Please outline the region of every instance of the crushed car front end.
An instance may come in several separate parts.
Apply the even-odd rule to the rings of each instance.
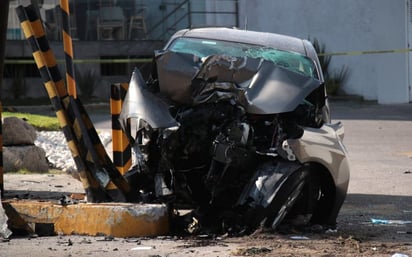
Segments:
[[[154,72],[146,82],[136,69],[123,107],[121,119],[125,129],[135,124],[135,129],[126,129],[130,139],[136,150],[136,167],[127,175],[144,201],[163,201],[195,209],[192,219],[204,226],[212,224],[222,230],[251,232],[259,226],[275,228],[282,222],[289,220],[296,223],[297,217],[304,217],[301,225],[318,224],[333,227],[346,195],[349,179],[349,171],[345,148],[342,143],[343,131],[341,124],[331,124],[327,99],[322,73],[315,50],[308,41],[281,35],[224,28],[205,28],[179,31],[170,40],[163,49],[156,54]],[[185,230],[195,231],[202,225],[189,221]]]

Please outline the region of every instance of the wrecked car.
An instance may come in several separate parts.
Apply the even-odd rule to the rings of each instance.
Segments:
[[[192,210],[183,222],[175,221],[186,231],[194,233],[210,227],[219,232],[250,233],[259,228],[275,229],[283,222],[292,221],[301,225],[320,224],[330,228],[335,226],[338,213],[345,199],[349,178],[349,169],[343,140],[343,127],[341,123],[331,124],[328,102],[322,72],[316,52],[310,42],[289,36],[227,28],[200,28],[182,30],[175,33],[162,50],[155,52],[153,73],[145,80],[137,68],[133,73],[119,118],[134,150],[134,167],[125,175],[142,202],[159,202],[168,203],[176,209],[182,208]]]

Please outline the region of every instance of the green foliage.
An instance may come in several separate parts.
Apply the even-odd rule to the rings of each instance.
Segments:
[[[60,129],[60,126],[58,121],[56,117],[52,117],[43,115],[33,114],[28,113],[10,112],[3,112],[1,117],[17,117],[23,119],[34,127],[38,130],[55,131]]]
[[[349,75],[349,71],[347,66],[345,65],[340,68],[341,69],[335,70],[329,75],[329,76],[327,80],[325,80],[326,87],[327,91],[328,94],[333,95],[337,95],[339,92],[340,87],[346,82]]]
[[[8,171],[7,174],[23,175],[34,174],[45,174],[45,172],[41,172],[31,171],[24,168],[16,171]],[[65,171],[61,170],[55,169],[50,168],[48,172],[46,173],[51,174],[66,174]]]
[[[321,43],[315,38],[311,41],[314,48],[318,55],[318,57],[325,81],[326,90],[329,95],[336,95],[340,93],[340,89],[347,80],[349,75],[349,68],[345,65],[340,68],[341,69],[336,69],[332,71],[330,69],[330,63],[333,56],[327,55],[323,55],[326,51],[326,45]]]

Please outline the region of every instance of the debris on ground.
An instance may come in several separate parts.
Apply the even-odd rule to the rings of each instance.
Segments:
[[[273,250],[265,247],[252,247],[250,248],[242,248],[237,250],[234,254],[234,255],[243,256],[259,256],[266,253],[269,253]]]
[[[384,224],[399,225],[412,224],[412,221],[406,220],[395,220],[379,219],[371,218],[372,225],[373,224]]]

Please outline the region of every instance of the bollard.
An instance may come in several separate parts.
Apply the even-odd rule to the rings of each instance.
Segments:
[[[75,73],[73,59],[73,53],[72,38],[70,32],[70,14],[68,0],[61,0],[60,3],[61,8],[62,28],[63,28],[62,33],[63,42],[65,55],[66,67],[66,80],[67,84],[68,94],[74,98],[77,98],[76,86],[75,77]]]
[[[33,55],[42,78],[51,102],[56,109],[56,114],[61,126],[78,169],[81,180],[89,201],[95,202],[116,201],[131,201],[135,198],[131,193],[131,189],[127,182],[116,169],[105,151],[103,146],[91,121],[79,100],[68,95],[62,79],[58,70],[55,58],[50,48],[39,18],[32,5],[27,7],[18,6],[16,10],[19,18],[26,38],[32,47]]]
[[[113,157],[113,161],[116,167],[123,176],[127,172],[132,165],[131,152],[131,147],[129,143],[128,139],[126,135],[123,131],[120,124],[119,120],[119,116],[121,112],[123,101],[127,92],[128,88],[128,83],[117,83],[111,85],[111,95],[110,102],[112,122],[112,135]]]
[[[88,200],[93,201],[103,201],[105,198],[103,192],[99,192],[99,184],[95,178],[88,171],[80,155],[79,145],[72,130],[72,123],[69,122],[66,111],[63,106],[62,100],[68,96],[63,80],[60,75],[56,60],[45,36],[44,30],[33,6],[28,7],[18,6],[16,10],[24,34],[32,49],[34,58],[50,100],[56,111],[56,115],[69,147],[79,173],[79,176],[85,190]]]

